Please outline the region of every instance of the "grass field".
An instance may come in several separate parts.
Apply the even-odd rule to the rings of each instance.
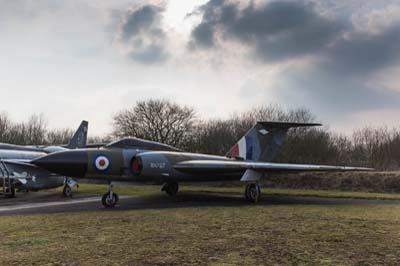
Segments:
[[[370,199],[385,199],[400,200],[400,194],[394,193],[382,193],[360,192],[337,191],[331,190],[292,189],[267,188],[262,188],[262,192],[265,194],[274,195],[308,196],[326,197],[333,198],[347,198]],[[143,196],[165,193],[160,191],[160,186],[142,185],[114,185],[114,191],[121,195],[136,195]],[[230,193],[244,194],[244,187],[222,187],[200,186],[181,186],[179,191],[207,192]],[[100,195],[104,194],[107,190],[107,186],[102,184],[93,184],[81,183],[78,189],[74,188],[73,193],[79,194]],[[62,192],[62,187],[51,191],[57,191]]]
[[[102,212],[19,216],[6,216],[0,218],[0,265],[400,265],[400,205],[330,206],[274,205],[276,206],[212,207]]]
[[[105,211],[76,213],[4,216],[0,216],[0,265],[174,265],[312,265],[400,265],[400,205],[392,204],[367,205],[253,205],[233,207],[202,207],[151,209],[126,211]],[[399,198],[394,194],[358,193],[351,192],[263,189],[264,193],[288,195],[301,195],[366,198]],[[115,190],[122,195],[150,195],[159,192],[159,186],[116,186]],[[207,191],[233,193],[242,193],[242,188],[219,188],[183,186],[182,191]],[[105,191],[105,185],[82,184],[78,193],[99,195]]]
[[[308,172],[279,175],[271,175],[267,178],[271,186],[290,188],[313,189],[334,190],[357,191],[365,191],[383,193],[391,193],[395,192],[400,193],[400,171],[385,171],[387,172],[379,171],[380,172],[373,171],[371,172],[334,172],[324,173]]]

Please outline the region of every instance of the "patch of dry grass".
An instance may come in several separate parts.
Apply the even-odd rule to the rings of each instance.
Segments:
[[[267,179],[268,186],[289,188],[302,189],[339,190],[346,191],[359,191],[370,192],[387,193],[400,192],[400,172],[396,171],[378,172],[372,171],[370,172],[330,172],[322,173],[308,172],[292,174],[271,175]]]
[[[325,206],[281,205],[277,206],[214,207],[102,212],[21,216],[5,216],[0,218],[0,259],[1,265],[400,265],[400,205],[340,206]]]

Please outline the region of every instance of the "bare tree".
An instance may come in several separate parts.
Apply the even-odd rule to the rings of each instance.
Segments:
[[[196,125],[196,129],[193,134],[189,148],[191,151],[215,154],[223,155],[253,126],[259,121],[279,121],[302,122],[311,122],[315,121],[315,117],[308,109],[300,109],[288,110],[288,111],[277,105],[266,105],[258,107],[246,112],[238,114],[234,114],[228,119],[223,120],[221,119],[202,121]],[[309,131],[307,130],[295,130],[289,136],[289,138],[294,138],[298,135]],[[293,151],[293,149],[287,149],[295,142],[291,141],[289,146],[283,149],[285,151]],[[298,142],[300,138],[299,136],[294,140]]]
[[[184,147],[186,144],[193,128],[195,116],[194,108],[178,106],[179,105],[166,100],[157,100],[152,99],[144,101],[139,101],[132,108],[123,110],[113,116],[113,123],[114,129],[113,134],[118,137],[133,136],[150,140],[160,142],[179,147]]]
[[[104,135],[102,136],[89,136],[87,142],[91,144],[100,144],[109,143],[114,140],[116,138],[111,135]]]
[[[1,141],[9,143],[24,145],[29,144],[46,144],[46,122],[43,115],[32,115],[27,122],[17,123],[10,121],[6,115],[0,116],[1,137]]]
[[[400,132],[397,128],[391,130],[386,127],[377,128],[367,127],[360,130],[356,130],[353,134],[353,149],[350,151],[352,159],[359,164],[360,164],[386,170],[391,169],[398,169],[400,165]]]
[[[64,129],[56,129],[48,131],[47,130],[46,137],[46,144],[51,145],[56,145],[65,144],[69,143],[69,142],[72,137],[74,133],[75,132],[71,129],[66,128]]]
[[[28,144],[45,144],[46,142],[47,122],[42,114],[38,115],[32,115],[29,119],[24,125],[25,129],[25,139],[26,137],[25,143]]]
[[[178,105],[166,100],[148,100],[137,102],[132,108],[123,110],[116,114],[113,118],[114,129],[112,134],[101,137],[89,137],[89,142],[102,143],[108,142],[117,137],[133,136],[165,143],[179,147],[189,151],[223,155],[258,121],[284,121],[310,123],[318,120],[308,109],[303,108],[287,110],[277,105],[267,105],[254,108],[246,112],[233,114],[227,119],[196,120],[193,108]],[[400,170],[400,128],[389,129],[385,127],[377,128],[367,127],[362,129],[354,131],[352,137],[335,134],[326,128],[302,128],[290,130],[286,140],[274,161],[283,162],[355,165],[373,167],[383,170]],[[66,144],[74,132],[70,129],[62,129],[48,130],[46,121],[42,115],[32,115],[26,122],[13,122],[6,113],[0,113],[0,142],[24,145],[31,144]]]
[[[12,125],[12,123],[6,113],[1,113],[0,116],[0,142],[9,142],[10,138],[10,133],[9,135],[10,128]]]
[[[226,153],[230,148],[237,140],[239,134],[235,130],[236,127],[232,118],[227,120],[214,120],[202,121],[197,124],[196,125],[191,136],[189,144],[187,146],[188,150],[194,152],[198,152],[210,154],[217,154],[222,155]]]

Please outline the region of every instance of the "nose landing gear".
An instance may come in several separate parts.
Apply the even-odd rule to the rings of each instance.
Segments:
[[[65,176],[64,181],[63,196],[66,197],[72,197],[73,193],[72,192],[72,188],[75,186],[79,187],[79,186],[75,180],[73,178]]]
[[[72,190],[70,186],[66,184],[65,183],[63,190],[63,196],[66,197],[72,197]]]
[[[102,205],[107,208],[109,208],[113,207],[117,204],[119,200],[119,196],[114,192],[112,190],[113,185],[109,182],[108,192],[103,195],[102,198]]]

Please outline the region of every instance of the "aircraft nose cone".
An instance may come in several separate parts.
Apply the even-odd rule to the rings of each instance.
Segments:
[[[49,154],[32,161],[32,163],[51,172],[71,177],[84,177],[86,173],[87,169],[88,159],[88,153],[84,150],[72,150],[70,151],[65,151]]]

